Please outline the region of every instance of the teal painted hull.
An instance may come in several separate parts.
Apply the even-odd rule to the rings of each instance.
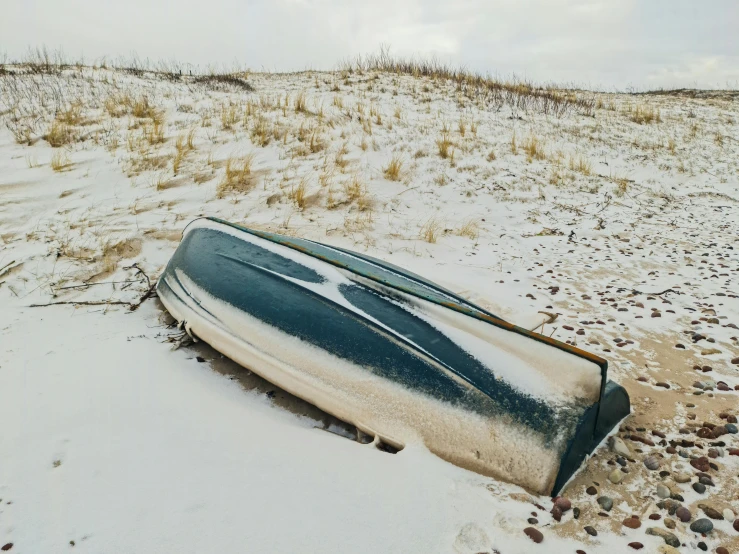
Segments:
[[[192,333],[279,386],[399,448],[416,440],[452,463],[514,483],[541,494],[557,494],[589,454],[630,410],[629,399],[623,388],[607,380],[607,362],[601,358],[511,324],[419,276],[376,259],[309,241],[251,230],[212,218],[191,223],[156,287],[164,304]]]

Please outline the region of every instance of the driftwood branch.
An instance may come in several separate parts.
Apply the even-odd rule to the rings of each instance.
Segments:
[[[153,283],[147,274],[135,263],[123,269],[137,269],[137,275],[141,275],[147,284],[147,290],[134,302],[127,302],[119,300],[80,301],[66,301],[50,302],[46,304],[32,304],[27,307],[44,307],[58,305],[93,306],[107,305],[105,306],[118,305],[127,306],[130,311],[135,311],[148,299],[156,294],[156,279]],[[81,288],[101,284],[138,282],[128,280],[126,281],[117,281],[101,283],[94,283],[64,287],[64,289]]]
[[[33,308],[38,307],[45,307],[57,305],[93,306],[106,305],[121,305],[128,306],[130,311],[135,311],[149,298],[155,294],[156,283],[153,283],[148,289],[136,302],[128,302],[117,300],[85,301],[64,301],[52,302],[44,304],[32,304],[28,306]]]
[[[52,302],[45,304],[32,304],[28,306],[33,308],[38,307],[44,307],[56,305],[75,305],[88,306],[111,305],[124,305],[131,306],[131,303],[115,300],[109,300],[107,301],[66,301]]]
[[[130,311],[136,311],[141,305],[145,301],[149,298],[155,294],[156,282],[149,286],[148,290],[142,295],[138,301],[129,305]]]
[[[150,279],[146,273],[138,266],[138,262],[136,262],[130,266],[124,267],[124,269],[136,269],[137,271],[137,275],[142,275],[145,279],[147,283],[148,288],[151,289],[152,284]]]
[[[681,293],[678,291],[676,291],[671,288],[669,288],[665,290],[660,292],[647,292],[639,291],[635,289],[631,289],[631,292],[636,295],[640,295],[659,296],[668,293],[674,293],[679,295]]]
[[[13,268],[17,266],[13,265],[16,263],[14,259],[13,261],[12,261],[1,268],[0,269],[0,276],[1,276],[8,271]]]
[[[135,283],[140,281],[137,280],[124,280],[120,281],[106,281],[102,282],[90,283],[60,287],[56,290],[64,290],[80,288],[85,288],[95,286],[110,284]]]

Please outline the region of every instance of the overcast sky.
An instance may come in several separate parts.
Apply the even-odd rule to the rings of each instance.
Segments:
[[[140,58],[171,59],[202,65],[239,63],[254,69],[282,70],[335,68],[339,60],[362,53],[377,52],[381,44],[389,44],[392,53],[405,56],[431,56],[481,72],[507,77],[513,74],[540,82],[555,82],[602,88],[708,87],[739,88],[739,0],[211,0],[4,0],[0,20],[0,52],[12,59],[22,56],[29,46],[60,48],[70,57],[87,59],[129,57],[135,52]]]

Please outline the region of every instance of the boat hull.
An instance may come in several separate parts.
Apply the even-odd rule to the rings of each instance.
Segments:
[[[581,356],[567,347],[511,325],[422,278],[376,260],[316,243],[239,228],[218,220],[197,220],[187,228],[182,242],[156,286],[163,304],[189,331],[229,357],[282,388],[396,448],[420,442],[440,457],[463,467],[523,486],[535,493],[550,494],[559,490],[605,433],[628,412],[628,398],[621,388],[605,384],[605,361],[590,355]],[[608,416],[599,414],[611,398]]]

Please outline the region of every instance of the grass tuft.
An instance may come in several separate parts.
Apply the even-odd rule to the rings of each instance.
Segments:
[[[590,161],[585,157],[581,155],[571,156],[569,159],[569,168],[570,170],[579,172],[586,176],[590,176],[592,173],[592,165]]]
[[[73,131],[69,125],[59,120],[55,119],[52,123],[48,133],[45,138],[50,145],[55,148],[61,147],[74,141],[74,135]]]
[[[366,211],[371,209],[372,202],[368,195],[367,187],[362,181],[359,176],[355,174],[348,181],[344,183],[344,192],[348,203],[355,203],[360,211]]]
[[[255,184],[251,169],[255,157],[253,153],[240,157],[229,157],[226,162],[225,172],[222,180],[217,187],[217,197],[222,198],[228,193],[245,193],[251,190]]]
[[[395,181],[399,181],[401,178],[401,174],[403,166],[403,162],[401,158],[398,154],[394,154],[388,164],[383,170],[385,176],[388,180]]]
[[[442,229],[442,222],[437,218],[432,216],[422,225],[419,234],[419,238],[429,243],[436,243],[439,235]]]
[[[479,234],[479,226],[477,222],[473,219],[468,219],[461,224],[454,232],[459,236],[467,237],[474,241],[478,240]]]
[[[52,156],[50,165],[53,171],[58,172],[62,172],[68,170],[72,165],[70,160],[67,154],[63,151],[59,151]]]
[[[268,145],[272,138],[273,134],[270,128],[270,123],[268,119],[262,115],[259,115],[253,122],[250,132],[250,136],[253,143],[259,146],[264,147]]]
[[[307,177],[302,177],[298,185],[293,187],[288,195],[289,198],[295,203],[297,207],[301,210],[305,209],[306,205],[307,181]]]
[[[237,106],[232,103],[231,104],[222,106],[221,111],[220,117],[222,125],[223,130],[232,130],[235,125],[238,124],[241,119],[241,115],[240,111]]]
[[[546,155],[544,151],[542,142],[534,135],[532,135],[523,143],[522,147],[526,154],[529,162],[535,159],[538,160],[542,160],[546,158]]]
[[[307,104],[306,95],[305,91],[299,91],[295,98],[294,105],[294,109],[296,113],[303,113],[307,112]]]
[[[638,105],[635,107],[629,105],[627,109],[627,113],[630,120],[639,124],[644,124],[659,123],[662,121],[659,109],[655,109],[645,104],[643,105]]]
[[[449,132],[443,130],[440,138],[436,142],[439,156],[443,159],[447,159],[450,155],[453,144],[449,136]]]

